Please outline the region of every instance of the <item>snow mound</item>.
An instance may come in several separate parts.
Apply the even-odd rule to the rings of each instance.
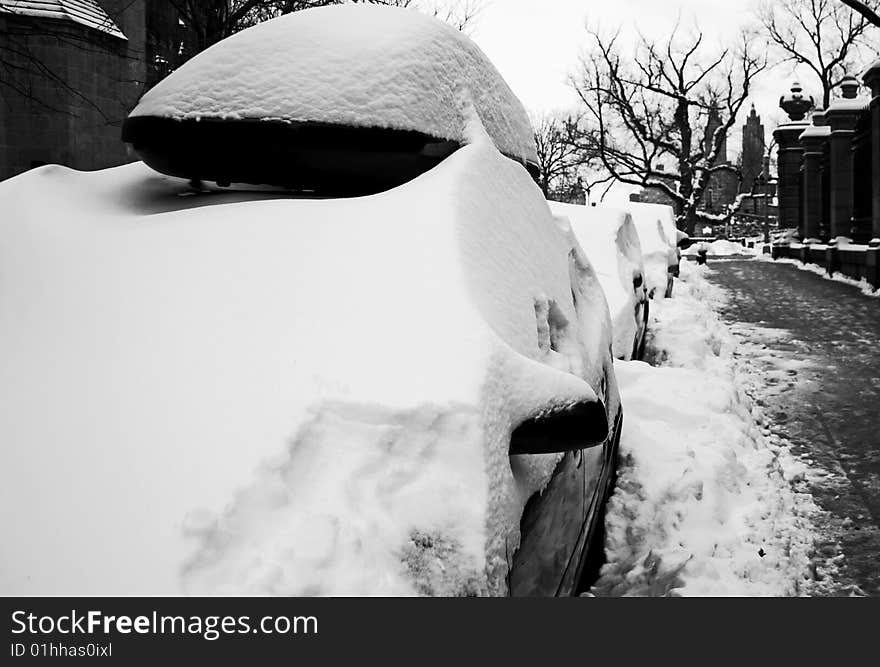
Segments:
[[[412,10],[366,4],[347,4],[299,11],[261,23],[221,41],[193,58],[146,93],[130,115],[183,119],[252,119],[317,122],[359,127],[374,127],[416,131],[462,144],[468,142],[465,129],[468,107],[472,105],[498,149],[511,157],[536,164],[537,160],[531,126],[524,108],[486,56],[467,36],[441,21]]]
[[[696,257],[700,249],[706,249],[708,256],[720,257],[739,256],[746,255],[750,256],[755,254],[755,250],[746,247],[740,243],[732,242],[724,239],[720,239],[707,243],[695,243],[686,249],[683,254],[692,257]]]
[[[636,319],[636,312],[639,301],[634,290],[634,279],[644,276],[644,265],[639,237],[630,215],[621,209],[588,207],[549,201],[550,210],[556,215],[567,218],[575,235],[596,273],[602,286],[612,319],[614,357],[629,359],[632,355],[634,342],[638,334],[639,324]]]
[[[296,200],[263,193],[191,192],[184,181],[155,174],[140,162],[91,174],[49,165],[0,183],[0,405],[0,504],[4,539],[0,545],[0,591],[9,594],[171,594],[182,593],[321,594],[504,594],[525,503],[549,482],[559,455],[509,457],[510,432],[523,420],[583,401],[593,401],[607,371],[609,411],[617,412],[607,309],[597,280],[568,231],[558,229],[539,191],[522,166],[500,155],[472,123],[473,141],[423,175],[392,191],[352,200]]]
[[[610,501],[606,523],[608,561],[592,591],[594,595],[699,595],[703,596],[794,595],[804,592],[804,584],[811,576],[811,552],[817,533],[811,520],[818,510],[809,494],[800,490],[805,468],[784,447],[761,432],[762,412],[748,399],[734,355],[738,344],[711,309],[719,296],[703,277],[702,267],[687,263],[681,268],[684,280],[677,285],[677,298],[656,304],[653,347],[666,365],[656,368],[642,362],[616,362],[626,416],[621,443],[622,462],[616,490]]]

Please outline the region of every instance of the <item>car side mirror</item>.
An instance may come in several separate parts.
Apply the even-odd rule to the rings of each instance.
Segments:
[[[561,453],[602,445],[606,440],[609,432],[605,406],[600,399],[578,403],[572,406],[528,419],[515,428],[511,436],[509,452],[511,455]]]

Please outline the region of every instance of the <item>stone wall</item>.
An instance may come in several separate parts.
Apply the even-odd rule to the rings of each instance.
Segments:
[[[0,35],[6,42],[3,55],[13,65],[5,70],[11,78],[0,89],[0,180],[45,163],[57,163],[83,170],[93,170],[121,164],[131,160],[120,138],[121,123],[142,92],[145,79],[145,3],[141,0],[108,0],[102,4],[128,38],[124,40],[69,21],[28,17],[0,16]]]
[[[797,228],[797,237],[805,243],[835,243],[839,237],[845,237],[858,244],[880,245],[880,179],[877,175],[880,164],[880,79],[880,60],[869,68],[863,78],[864,86],[870,89],[870,95],[865,95],[865,89],[854,77],[846,76],[840,84],[840,95],[833,100],[827,109],[814,112],[809,123],[799,117],[779,126],[774,133],[779,144],[780,223],[783,228]]]

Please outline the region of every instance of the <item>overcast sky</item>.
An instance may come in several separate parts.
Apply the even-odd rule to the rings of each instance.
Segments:
[[[485,5],[477,20],[471,35],[493,62],[528,109],[537,113],[573,107],[577,99],[566,80],[576,69],[579,54],[586,43],[585,25],[587,21],[610,30],[620,26],[631,32],[638,30],[652,38],[663,39],[668,35],[680,12],[683,29],[698,26],[705,34],[707,44],[719,47],[737,36],[739,27],[753,20],[754,0],[485,0]],[[783,113],[777,108],[779,96],[789,87],[794,75],[781,68],[764,75],[757,85],[753,100],[769,131]],[[737,152],[731,142],[731,152]]]

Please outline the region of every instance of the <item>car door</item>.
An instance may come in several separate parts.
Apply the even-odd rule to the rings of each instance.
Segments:
[[[513,558],[509,583],[510,594],[516,596],[556,596],[566,581],[574,579],[579,559],[578,548],[579,540],[586,516],[586,488],[585,463],[593,464],[592,459],[598,454],[601,463],[602,446],[565,453],[559,462],[547,488],[531,497],[526,505],[521,522],[521,543]]]

